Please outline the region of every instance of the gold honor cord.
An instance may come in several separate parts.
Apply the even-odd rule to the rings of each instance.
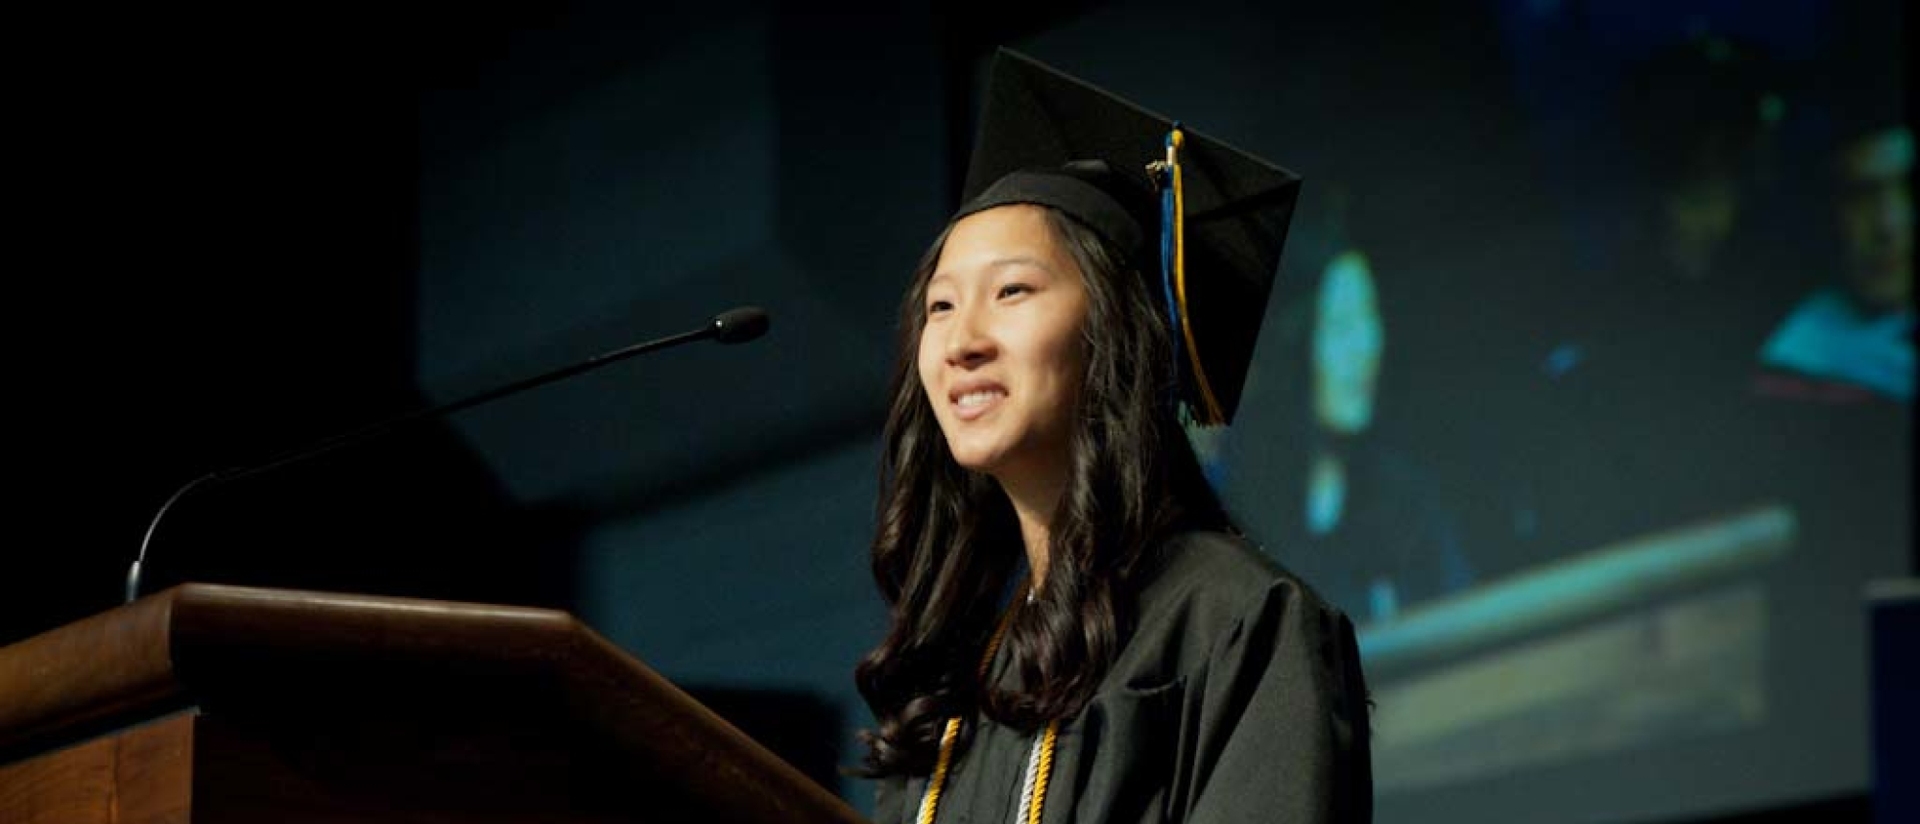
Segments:
[[[1225,417],[1211,388],[1196,347],[1188,305],[1184,264],[1184,193],[1179,151],[1184,144],[1184,132],[1176,126],[1170,133],[1167,152],[1174,204],[1173,227],[1173,266],[1180,327],[1202,405],[1200,425],[1219,425],[1225,423]]]
[[[1031,800],[1022,819],[1027,824],[1039,824],[1049,781],[1059,724],[1058,720],[1050,720],[1042,732],[1041,740],[1036,743],[1036,754],[1030,769],[1029,776],[1033,784]]]
[[[1027,780],[1033,787],[1031,799],[1026,805],[1016,821],[1028,824],[1038,824],[1049,780],[1058,728],[1059,720],[1050,720],[1036,743],[1034,757],[1030,760]],[[962,719],[956,716],[948,720],[944,729],[936,762],[917,819],[918,824],[934,824],[939,801],[952,760],[953,750]],[[977,670],[977,678],[984,682],[990,664],[1004,638],[1015,610],[1010,607],[1002,617],[987,647]]]

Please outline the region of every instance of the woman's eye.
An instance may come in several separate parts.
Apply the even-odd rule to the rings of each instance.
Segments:
[[[929,303],[927,310],[929,314],[945,312],[950,310],[953,307],[949,301],[937,300]]]
[[[1003,298],[1009,297],[1033,291],[1030,286],[1023,284],[1009,284],[999,288],[998,297]]]

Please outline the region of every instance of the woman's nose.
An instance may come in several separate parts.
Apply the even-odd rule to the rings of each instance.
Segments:
[[[954,322],[949,326],[946,357],[950,364],[961,366],[970,366],[990,360],[997,351],[982,313],[969,308],[960,308],[955,310]]]

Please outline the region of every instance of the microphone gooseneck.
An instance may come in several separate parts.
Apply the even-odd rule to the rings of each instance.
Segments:
[[[163,504],[151,520],[145,532],[136,558],[129,567],[125,585],[125,602],[130,603],[137,599],[142,575],[142,567],[149,545],[161,519],[171,507],[193,489],[204,484],[216,483],[222,480],[223,471],[216,471],[196,478],[178,488]]]
[[[746,306],[723,311],[702,328],[617,349],[568,366],[490,389],[441,405],[417,410],[328,438],[250,466],[239,466],[208,473],[183,484],[167,499],[151,519],[136,556],[128,570],[124,593],[128,604],[137,599],[149,546],[162,518],[187,493],[198,488],[226,483],[266,472],[378,437],[413,423],[450,414],[532,388],[587,372],[634,356],[710,337],[726,345],[758,339],[770,328],[770,316],[760,307]]]

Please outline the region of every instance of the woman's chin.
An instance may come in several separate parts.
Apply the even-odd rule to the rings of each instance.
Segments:
[[[947,444],[951,455],[956,464],[970,471],[992,474],[1008,462],[1010,450],[1004,442],[994,438],[975,437],[971,438],[947,438]]]
[[[986,450],[951,450],[955,463],[964,469],[975,472],[987,474],[994,474],[995,469],[1004,463],[1003,456],[997,452]]]

